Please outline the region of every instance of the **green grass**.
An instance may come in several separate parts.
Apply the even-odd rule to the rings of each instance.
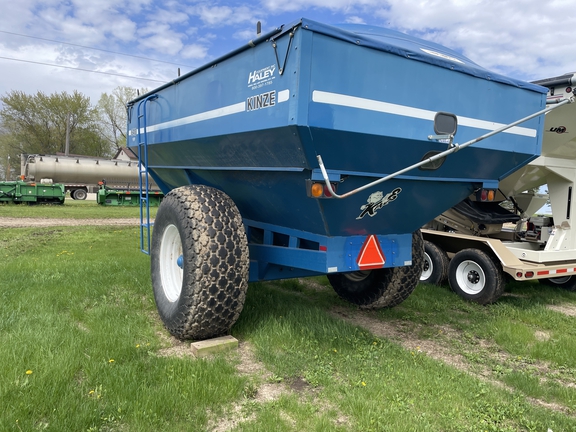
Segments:
[[[106,219],[111,218],[135,218],[139,217],[139,206],[131,206],[127,207],[98,205],[96,201],[88,200],[82,201],[66,198],[64,204],[60,205],[52,205],[40,204],[36,205],[5,203],[0,204],[0,217],[44,218],[70,218],[75,219],[98,218]],[[155,218],[157,207],[150,207],[150,216]]]
[[[148,256],[139,253],[138,228],[86,227],[1,229],[0,233],[0,431],[100,431],[217,430],[256,431],[547,431],[576,431],[576,380],[574,319],[547,307],[560,304],[576,307],[576,295],[534,283],[516,284],[497,304],[485,307],[463,301],[444,287],[421,285],[404,303],[393,309],[365,313],[337,298],[324,276],[302,283],[295,280],[251,284],[243,313],[231,333],[241,341],[240,351],[204,359],[164,354],[167,347],[186,347],[171,341],[158,319],[151,290]],[[383,338],[369,332],[358,318],[368,319],[382,328],[393,328],[402,338]],[[258,369],[241,372],[237,369],[246,346],[252,350]],[[425,354],[432,344],[448,353],[445,361]],[[336,309],[352,319],[352,323],[333,313]],[[264,398],[265,389],[274,389],[272,398]],[[88,204],[81,203],[74,208],[80,214]],[[451,365],[450,358],[460,358],[460,365]]]

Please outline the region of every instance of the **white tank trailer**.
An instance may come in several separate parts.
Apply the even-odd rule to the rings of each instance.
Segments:
[[[70,196],[74,199],[86,199],[88,191],[97,188],[99,182],[104,182],[108,187],[118,189],[139,189],[138,170],[139,162],[113,159],[105,159],[93,157],[49,155],[36,155],[22,155],[21,173],[25,181],[32,181],[42,183],[60,183],[65,185],[65,189],[70,192]],[[150,188],[157,188],[154,182],[149,178]]]

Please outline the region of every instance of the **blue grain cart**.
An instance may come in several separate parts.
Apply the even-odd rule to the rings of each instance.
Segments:
[[[424,257],[420,227],[477,190],[497,188],[498,180],[534,159],[540,152],[547,89],[489,72],[458,53],[441,46],[386,29],[360,25],[331,26],[303,19],[261,36],[233,52],[128,103],[128,143],[139,155],[142,165],[165,194],[150,237],[150,221],[144,208],[141,226],[143,251],[150,254],[153,288],[159,313],[169,331],[178,338],[203,339],[227,333],[240,314],[249,282],[326,274],[337,295],[364,308],[392,307],[406,299],[418,283]]]

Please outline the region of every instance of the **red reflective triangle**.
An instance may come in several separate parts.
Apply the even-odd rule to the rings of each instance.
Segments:
[[[357,260],[358,265],[361,270],[374,269],[378,269],[383,268],[386,260],[383,252],[379,243],[378,238],[374,235],[369,235],[366,239],[359,253]]]

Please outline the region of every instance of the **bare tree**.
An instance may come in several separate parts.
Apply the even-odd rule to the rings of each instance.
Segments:
[[[139,90],[129,87],[122,86],[116,88],[110,95],[106,93],[102,94],[97,106],[100,116],[102,136],[107,140],[113,152],[115,152],[121,148],[126,146],[126,137],[127,117],[126,106],[129,101],[137,97],[139,91],[141,95],[149,91],[144,88]]]

